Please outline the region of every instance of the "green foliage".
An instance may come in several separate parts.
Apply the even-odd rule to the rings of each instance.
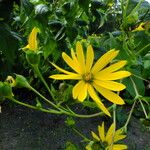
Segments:
[[[119,94],[123,97],[129,105],[133,105],[138,102],[138,107],[134,111],[145,126],[149,126],[149,113],[150,111],[148,107],[150,102],[149,97],[150,57],[150,17],[149,4],[143,0],[137,0],[121,1],[121,3],[111,0],[62,0],[58,1],[52,0],[21,0],[19,5],[10,1],[6,10],[7,3],[3,1],[0,1],[0,62],[0,77],[5,78],[8,74],[17,73],[15,80],[16,82],[16,87],[27,88],[36,93],[41,99],[36,97],[36,104],[33,106],[15,100],[14,102],[31,108],[40,110],[44,112],[56,114],[63,114],[70,115],[65,121],[67,125],[74,126],[76,122],[72,116],[84,118],[86,115],[79,115],[71,110],[79,111],[80,105],[78,109],[78,101],[72,99],[72,91],[74,82],[66,81],[52,81],[47,77],[57,72],[49,62],[56,63],[64,69],[68,69],[67,66],[61,58],[62,51],[70,54],[70,49],[75,47],[75,42],[80,41],[86,48],[90,43],[93,47],[95,55],[94,61],[95,61],[106,52],[111,49],[115,49],[120,51],[119,54],[114,62],[120,60],[127,60],[128,62],[125,68],[126,70],[131,72],[132,74],[131,78],[123,79],[121,82],[126,85],[126,90],[125,90]],[[28,37],[34,26],[40,29],[40,33],[37,38],[39,49],[38,54],[30,51],[25,51],[21,50],[29,40]],[[6,83],[0,81],[0,97],[12,97],[12,88]],[[122,124],[127,120],[127,115],[122,113],[122,109],[117,109],[116,120]],[[82,103],[83,107],[88,110],[95,109],[97,105],[88,99]],[[66,145],[66,150],[75,150],[80,149],[69,141]],[[22,75],[17,74],[25,74],[33,85],[38,87],[39,92],[30,86],[26,78]],[[100,145],[92,141],[92,146],[93,150],[100,150]],[[40,100],[43,99],[50,105],[48,108],[44,108],[45,104]],[[136,30],[142,22],[142,31],[136,31]],[[142,117],[137,115],[142,112]],[[34,69],[35,65],[37,68],[36,72]],[[143,106],[140,102],[140,99],[144,104]],[[45,89],[41,86],[41,85],[45,85]],[[22,66],[18,67],[20,63]],[[42,76],[40,73],[41,70]]]
[[[12,70],[12,68],[15,62],[16,56],[17,51],[19,47],[18,46],[18,40],[20,40],[20,38],[17,33],[13,32],[7,24],[0,22],[0,51],[1,52],[0,59],[1,57],[0,62],[1,66],[4,66],[0,68],[0,73],[1,71],[0,75],[4,76],[6,77]]]
[[[67,117],[67,118],[65,122],[68,126],[74,126],[75,124],[75,120],[71,117]]]

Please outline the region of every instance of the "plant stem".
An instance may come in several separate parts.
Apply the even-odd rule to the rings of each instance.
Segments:
[[[113,121],[114,127],[112,137],[112,141],[109,148],[111,150],[113,150],[114,139],[116,127],[116,104],[114,104],[113,107]],[[119,93],[118,92],[118,94],[119,94]]]
[[[24,106],[32,109],[39,110],[43,112],[49,113],[60,114],[61,114],[61,112],[59,113],[58,111],[56,112],[57,111],[53,112],[55,111],[50,109],[48,110],[43,108],[39,108],[35,106],[29,104],[19,101],[12,97],[10,98],[9,99],[16,103]]]
[[[30,89],[38,95],[44,100],[48,103],[55,108],[60,110],[60,108],[55,104],[46,98],[35,89],[31,86],[30,85]]]
[[[105,115],[104,112],[101,112],[93,114],[89,115],[85,115],[77,114],[76,113],[71,116],[73,116],[81,118],[90,118],[100,116],[104,116]],[[109,107],[108,110],[111,110],[113,107],[113,105]]]
[[[34,65],[33,67],[38,76],[41,80],[45,86],[51,96],[53,97],[53,95],[48,85],[42,75],[37,65]]]
[[[144,114],[147,120],[148,116],[147,113],[143,104],[141,100],[139,98],[139,101],[143,110]]]
[[[45,101],[55,108],[59,110],[62,114],[64,114],[75,117],[84,118],[90,118],[99,116],[103,116],[105,114],[103,112],[95,113],[96,114],[86,115],[78,114],[71,112],[68,111],[70,110],[66,111],[65,109],[61,108],[46,98],[35,89],[31,86],[30,85],[30,89],[38,95]],[[113,105],[109,107],[108,110],[111,110],[113,107]]]
[[[87,137],[77,130],[78,129],[73,128],[74,131],[83,138],[85,142],[90,142],[91,140],[87,138]]]
[[[138,92],[135,84],[132,78],[131,79],[131,80],[133,84],[134,89],[136,94],[136,98],[138,99],[140,103],[146,118],[148,118],[148,116],[145,109],[143,104],[140,98],[141,97]]]
[[[127,132],[127,127],[131,118],[131,116],[133,112],[135,105],[137,101],[136,99],[135,99],[130,111],[129,115],[125,124],[123,128],[125,129],[125,132]]]
[[[135,99],[138,99],[140,96],[136,87],[136,85],[132,78],[130,76],[130,79],[133,85],[134,91],[135,89],[135,95],[136,93]]]
[[[124,126],[125,130],[127,130],[127,126],[129,122],[133,111],[136,103],[137,101],[138,100],[139,100],[142,107],[144,113],[147,119],[148,117],[148,116],[145,109],[143,104],[140,99],[141,96],[139,94],[135,84],[132,78],[130,76],[130,79],[133,85],[133,87],[135,91],[136,96],[135,97],[134,102],[131,109],[127,120]]]

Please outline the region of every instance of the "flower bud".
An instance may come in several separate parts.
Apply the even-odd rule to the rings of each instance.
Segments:
[[[37,34],[38,33],[40,32],[39,28],[35,27],[34,27],[31,32],[28,39],[28,45],[21,49],[25,50],[28,49],[34,52],[37,52],[38,48]]]
[[[8,82],[0,82],[0,97],[12,97],[13,96],[12,89],[12,88]]]
[[[39,53],[36,53],[32,51],[28,50],[26,53],[26,58],[29,64],[34,65],[38,65],[40,60],[40,56]]]
[[[30,88],[30,85],[24,76],[16,74],[16,87],[22,88],[20,87]]]

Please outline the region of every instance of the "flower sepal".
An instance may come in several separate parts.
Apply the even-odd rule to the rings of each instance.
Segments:
[[[16,74],[16,80],[15,78],[16,83],[16,87],[20,88],[24,87],[25,88],[29,88],[30,90],[30,85],[24,76]]]
[[[33,51],[28,50],[27,52],[26,50],[26,58],[27,60],[30,65],[38,65],[40,61],[40,53],[36,53]]]

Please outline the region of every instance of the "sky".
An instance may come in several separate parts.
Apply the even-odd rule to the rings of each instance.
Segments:
[[[145,0],[148,1],[150,4],[150,0]]]

